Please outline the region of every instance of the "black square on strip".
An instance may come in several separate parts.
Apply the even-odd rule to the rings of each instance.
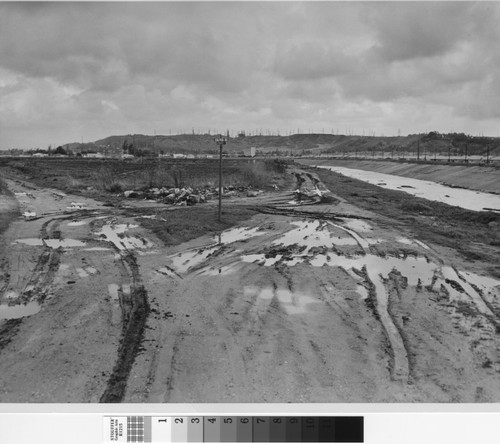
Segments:
[[[358,443],[364,442],[364,417],[349,417],[334,417],[334,432],[335,442]]]
[[[144,442],[144,416],[129,416],[127,419],[127,442]]]

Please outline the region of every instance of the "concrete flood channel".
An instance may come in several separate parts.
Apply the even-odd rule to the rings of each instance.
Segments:
[[[397,176],[376,172],[336,166],[316,166],[319,168],[327,169],[341,174],[347,177],[358,179],[368,183],[389,189],[402,191],[415,196],[475,211],[491,211],[500,212],[500,196],[495,194],[463,189],[454,188],[434,182]]]
[[[213,238],[214,242],[204,247],[193,249],[169,256],[167,266],[157,270],[170,276],[189,274],[219,277],[239,272],[243,264],[252,264],[257,267],[269,267],[284,266],[291,269],[299,265],[313,267],[336,267],[344,269],[356,282],[360,302],[371,304],[383,327],[390,344],[392,364],[391,375],[395,381],[407,382],[410,375],[409,360],[401,329],[391,315],[388,287],[388,281],[391,275],[400,275],[406,286],[411,287],[416,291],[423,287],[434,293],[445,293],[450,305],[463,303],[469,304],[490,322],[486,329],[493,335],[499,327],[500,297],[500,281],[495,279],[456,269],[437,260],[431,260],[427,254],[431,248],[420,241],[401,237],[395,239],[397,244],[414,247],[414,255],[382,256],[371,253],[370,246],[394,241],[366,236],[371,230],[370,224],[365,220],[347,219],[336,221],[313,220],[291,220],[289,231],[277,235],[266,229],[243,227],[228,230]],[[283,288],[245,286],[244,294],[257,294],[260,299],[266,300],[277,299],[289,315],[314,312],[315,306],[322,302],[312,295]],[[263,238],[254,252],[245,251],[245,241],[258,236]],[[224,259],[215,268],[210,263],[211,259],[221,255],[222,250]]]

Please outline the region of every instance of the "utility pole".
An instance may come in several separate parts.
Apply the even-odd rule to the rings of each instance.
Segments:
[[[421,160],[420,159],[420,141],[418,138],[417,143],[417,161]]]
[[[226,139],[219,134],[214,138],[214,142],[218,145],[220,150],[219,165],[219,190],[218,195],[219,193],[218,215],[218,219],[219,223],[221,220],[221,216],[222,194],[222,148],[226,143]]]

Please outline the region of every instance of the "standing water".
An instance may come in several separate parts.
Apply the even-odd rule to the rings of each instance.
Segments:
[[[408,178],[375,172],[334,166],[317,166],[320,168],[328,169],[346,176],[388,189],[403,191],[409,194],[429,200],[436,201],[463,208],[475,211],[482,211],[487,210],[500,212],[500,196],[494,194],[464,189],[453,188],[433,182],[429,181]]]

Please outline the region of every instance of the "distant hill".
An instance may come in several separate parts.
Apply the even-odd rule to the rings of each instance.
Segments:
[[[298,134],[286,136],[248,136],[228,138],[224,150],[230,153],[249,154],[251,146],[263,153],[279,152],[283,154],[315,154],[354,153],[392,152],[396,155],[411,152],[415,153],[419,150],[429,156],[435,151],[442,154],[462,155],[466,149],[469,155],[479,154],[484,155],[489,147],[491,155],[500,155],[500,138],[475,137],[462,134],[442,134],[435,132],[431,133],[389,137],[333,135],[329,134]],[[154,155],[161,153],[167,154],[172,153],[218,153],[218,148],[213,139],[213,135],[196,135],[192,134],[168,136],[164,135],[135,135],[118,135],[110,136],[92,143],[82,144],[73,143],[66,145],[77,152],[86,151],[100,151],[111,150],[115,152],[125,149],[131,152]]]

